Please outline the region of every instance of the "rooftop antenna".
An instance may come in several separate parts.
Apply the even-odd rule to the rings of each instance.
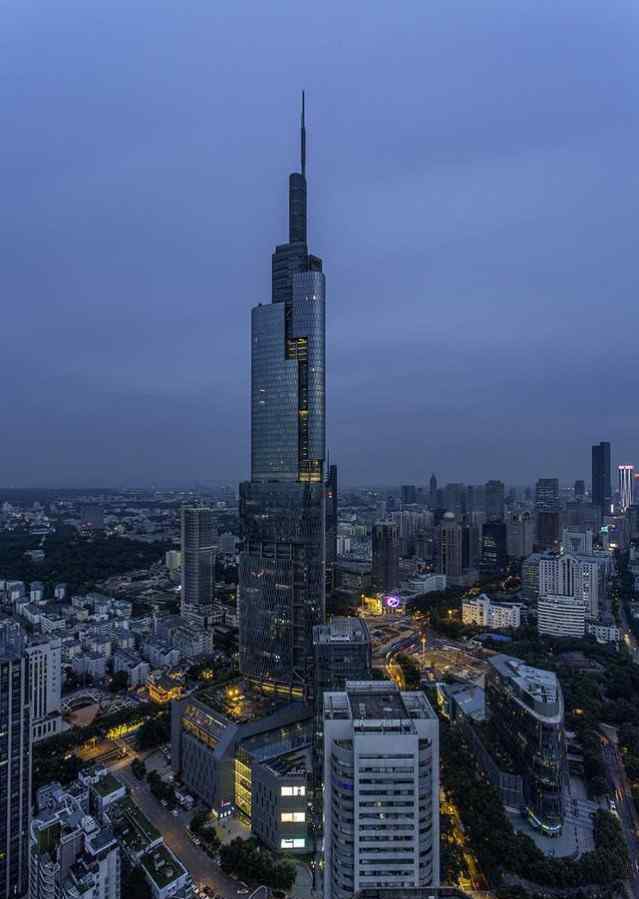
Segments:
[[[306,142],[305,119],[305,92],[303,89],[302,94],[301,126],[301,172],[303,176],[305,176],[306,168]]]

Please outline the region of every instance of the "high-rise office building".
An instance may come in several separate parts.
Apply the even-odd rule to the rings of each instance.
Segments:
[[[436,531],[435,562],[435,569],[437,573],[444,574],[449,578],[461,578],[463,567],[463,552],[462,529],[455,519],[453,513],[446,513],[443,517],[439,526]]]
[[[611,450],[610,443],[602,441],[597,445],[592,445],[592,503],[602,509],[602,514],[606,514],[610,511],[611,493]]]
[[[535,509],[539,512],[555,512],[560,510],[559,482],[557,478],[539,478],[536,484],[535,497]]]
[[[333,464],[329,466],[329,471],[326,483],[326,576],[327,588],[334,589],[334,568],[337,558],[338,512],[338,477],[337,466]]]
[[[401,887],[410,890],[439,885],[439,737],[438,720],[423,693],[400,691],[392,682],[348,682],[344,691],[326,693],[324,697],[324,899],[351,899],[367,888],[382,890]]]
[[[518,659],[500,654],[490,658],[486,682],[487,711],[512,761],[514,768],[523,778],[525,806],[529,820],[533,826],[550,836],[561,833],[564,819],[563,794],[568,773],[567,768],[564,723],[564,702],[560,684],[554,673],[528,666]]]
[[[182,570],[181,615],[194,624],[205,626],[212,613],[215,584],[215,565],[217,534],[213,512],[210,508],[195,506],[184,506],[181,511],[181,546]]]
[[[486,516],[488,521],[495,520],[501,521],[504,517],[504,512],[505,494],[503,482],[498,480],[490,480],[485,485],[484,499]]]
[[[30,697],[33,738],[34,742],[50,737],[60,732],[62,728],[61,706],[62,702],[62,641],[60,637],[42,635],[32,638],[25,651],[29,660],[30,674]]]
[[[557,478],[542,478],[537,481],[535,493],[536,529],[536,538],[535,545],[538,550],[542,551],[548,549],[557,550],[559,545],[560,531],[560,511],[561,507],[559,493],[559,483]]]
[[[0,767],[0,899],[12,899],[26,896],[29,882],[29,834],[31,799],[32,732],[30,708],[30,682],[29,661],[24,650],[24,636],[19,626],[11,622],[0,624],[0,739],[0,758],[3,763]]]
[[[385,593],[393,593],[399,589],[399,561],[400,549],[399,526],[394,520],[389,522],[380,522],[374,525],[372,533],[372,587],[374,591]]]
[[[618,467],[618,487],[621,505],[621,511],[625,513],[628,507],[633,504],[634,478],[634,465],[628,464],[620,464]]]
[[[417,503],[417,489],[416,485],[401,485],[401,501],[402,505],[409,505]]]
[[[483,576],[497,576],[505,573],[507,566],[507,538],[506,525],[503,521],[493,520],[485,523],[482,527],[482,538],[480,572]]]
[[[437,492],[438,484],[437,479],[434,473],[430,476],[429,485],[429,505],[432,510],[437,506]]]
[[[579,502],[583,501],[585,497],[585,480],[576,480],[574,484],[574,496],[576,501]]]
[[[252,308],[251,447],[251,481],[240,486],[240,516],[242,547],[239,567],[240,669],[245,676],[283,688],[304,690],[312,681],[308,670],[313,658],[312,628],[323,621],[325,596],[325,282],[321,260],[308,252],[306,202],[306,132],[302,105],[301,142],[301,171],[289,176],[289,243],[277,246],[272,258],[272,302]]]
[[[466,509],[466,485],[462,483],[454,483],[446,484],[444,490],[444,504],[446,511],[459,515],[465,513]]]
[[[559,556],[541,556],[539,563],[539,596],[564,596],[573,597],[583,602],[586,617],[594,620],[598,618],[601,605],[606,593],[608,572],[608,559],[593,556],[574,555],[569,553]]]
[[[522,558],[530,555],[533,551],[535,540],[535,518],[530,512],[523,512],[519,513],[510,513],[506,521],[507,537],[507,554],[513,558]]]

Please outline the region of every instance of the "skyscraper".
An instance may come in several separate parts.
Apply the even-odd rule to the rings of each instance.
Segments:
[[[184,506],[181,511],[182,580],[181,613],[184,618],[196,625],[205,626],[208,617],[212,614],[212,610],[215,582],[215,562],[217,533],[213,513],[210,508],[195,506]]]
[[[431,508],[435,508],[437,503],[437,487],[438,483],[435,474],[433,473],[430,478],[429,485],[429,504]]]
[[[502,481],[496,480],[489,480],[485,486],[485,510],[488,521],[502,521],[504,518],[504,485]]]
[[[535,495],[536,525],[536,539],[535,546],[541,550],[558,548],[560,535],[560,511],[561,507],[559,493],[559,482],[557,478],[542,478],[537,481]]]
[[[338,505],[338,479],[337,466],[333,464],[329,466],[329,471],[326,483],[326,566],[327,588],[332,589],[334,585],[334,569],[337,558]]]
[[[445,574],[454,583],[462,576],[463,566],[463,552],[462,527],[457,523],[453,514],[446,512],[436,532],[436,550],[435,569],[437,573]]]
[[[400,551],[399,528],[396,522],[380,522],[374,525],[372,535],[372,586],[375,591],[386,593],[391,593],[399,589],[399,557]]]
[[[251,480],[240,485],[240,514],[242,545],[239,571],[240,669],[245,676],[283,688],[304,690],[311,680],[308,675],[313,656],[313,626],[323,621],[325,594],[325,283],[321,260],[309,253],[307,243],[306,132],[302,99],[301,142],[301,171],[289,176],[289,243],[277,246],[272,258],[272,302],[252,308],[251,446]]]
[[[0,757],[3,763],[0,768],[0,899],[25,896],[28,890],[29,870],[28,862],[31,797],[31,760],[32,734],[31,729],[29,661],[24,651],[23,633],[18,625],[6,621],[0,627],[0,695],[2,699],[0,706]]]
[[[602,514],[606,513],[610,510],[611,492],[611,454],[610,443],[601,441],[598,445],[592,445],[592,503],[602,509]]]
[[[507,534],[505,522],[493,520],[485,523],[482,527],[481,563],[480,568],[482,575],[489,576],[502,575],[507,569]]]
[[[618,488],[620,496],[621,505],[621,509],[624,513],[628,507],[633,504],[634,476],[634,465],[628,464],[622,464],[618,466]]]
[[[351,899],[367,888],[381,891],[402,887],[407,896],[416,893],[418,887],[439,886],[439,720],[422,692],[400,692],[393,682],[348,682],[342,692],[327,692],[324,696],[324,899]]]
[[[417,501],[417,487],[414,485],[401,485],[401,501],[402,505],[406,505],[415,504]]]

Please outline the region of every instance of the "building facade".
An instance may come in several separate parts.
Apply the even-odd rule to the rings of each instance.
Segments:
[[[583,600],[569,595],[557,595],[547,594],[539,597],[537,604],[537,629],[540,634],[560,638],[583,638],[586,631],[586,608]]]
[[[610,443],[602,441],[597,445],[592,445],[592,504],[599,507],[603,514],[609,513],[612,493],[611,484],[611,450]]]
[[[374,524],[372,532],[372,589],[377,592],[384,593],[392,593],[399,590],[399,562],[400,548],[399,529],[397,523],[393,521],[387,521]]]
[[[181,613],[184,619],[200,626],[205,626],[212,609],[215,585],[215,567],[217,532],[213,512],[210,508],[195,506],[184,506],[181,511],[181,550],[182,572]]]
[[[439,885],[439,743],[438,720],[423,693],[401,692],[392,682],[347,682],[345,691],[326,693],[324,697],[324,899],[350,899],[364,889],[416,888]]]
[[[31,774],[32,730],[30,708],[30,671],[29,660],[24,650],[24,636],[19,626],[12,623],[3,623],[0,627],[0,757],[3,763],[0,767],[0,899],[26,896],[29,882],[29,831],[31,804]]]
[[[462,599],[462,623],[467,624],[473,624],[490,629],[497,629],[518,628],[521,624],[521,603],[505,603],[493,602],[485,593],[477,597],[466,598]]]
[[[312,628],[324,619],[325,587],[325,283],[321,260],[309,253],[307,242],[305,132],[303,109],[301,133],[302,152],[301,171],[289,177],[289,242],[277,247],[272,259],[272,302],[252,309],[251,378],[251,481],[240,486],[240,520],[242,545],[239,568],[240,669],[249,678],[287,690],[304,691],[309,683],[309,665],[313,659]]]
[[[620,499],[621,513],[625,513],[628,508],[633,504],[634,492],[634,484],[635,478],[634,465],[628,464],[622,464],[618,466],[618,488]]]
[[[62,698],[62,640],[58,637],[34,637],[24,651],[29,659],[30,677],[31,717],[34,742],[50,737],[60,732],[62,728],[61,706]]]
[[[527,666],[520,660],[499,653],[488,660],[489,667],[486,679],[487,710],[497,730],[500,740],[523,778],[526,811],[531,824],[550,836],[561,833],[564,821],[563,788],[567,774],[564,722],[564,703],[561,687],[554,673]]]

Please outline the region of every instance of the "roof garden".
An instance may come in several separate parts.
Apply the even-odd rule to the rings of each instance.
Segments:
[[[93,788],[100,797],[104,798],[121,789],[125,785],[112,774],[108,773],[105,777],[93,784]]]
[[[145,851],[157,841],[161,839],[161,834],[136,805],[132,802],[131,797],[127,796],[112,805],[109,809],[109,816],[115,832],[127,849],[136,854]]]

